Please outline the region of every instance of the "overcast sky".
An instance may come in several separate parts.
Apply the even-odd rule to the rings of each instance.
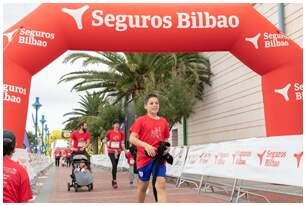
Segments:
[[[66,120],[62,115],[69,112],[74,108],[78,108],[79,94],[81,93],[70,92],[71,88],[75,83],[65,83],[57,84],[61,76],[67,73],[80,70],[81,66],[80,63],[72,65],[62,63],[65,56],[67,56],[68,52],[66,52],[42,70],[32,77],[31,89],[29,99],[29,103],[27,121],[26,126],[27,130],[34,131],[34,124],[32,120],[32,113],[35,118],[35,111],[32,105],[35,101],[35,97],[40,97],[40,102],[43,106],[38,110],[39,120],[41,119],[41,115],[45,115],[46,123],[48,125],[50,132],[59,129],[63,129],[64,125],[61,123]],[[4,30],[8,29],[36,8],[40,4],[3,4],[3,8],[4,14],[3,13]]]

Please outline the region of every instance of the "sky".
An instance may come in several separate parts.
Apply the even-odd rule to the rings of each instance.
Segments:
[[[59,130],[64,128],[63,122],[70,117],[63,117],[63,114],[70,112],[75,108],[79,107],[78,102],[80,98],[79,95],[85,93],[78,93],[70,91],[74,83],[74,82],[57,84],[61,76],[70,72],[79,71],[81,67],[81,63],[80,61],[73,65],[61,63],[70,51],[67,51],[35,75],[32,78],[29,100],[28,115],[27,114],[26,130],[34,132],[34,125],[32,115],[35,117],[35,109],[31,106],[35,101],[35,97],[39,97],[42,107],[38,111],[38,119],[41,120],[41,115],[45,115],[46,123],[51,133],[54,130]],[[40,4],[9,4],[3,4],[3,21],[4,31],[12,26],[36,8]]]

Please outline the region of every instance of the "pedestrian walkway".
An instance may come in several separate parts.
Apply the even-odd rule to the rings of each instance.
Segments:
[[[38,203],[105,203],[131,203],[136,202],[136,185],[129,186],[128,172],[118,172],[117,176],[117,180],[119,188],[114,190],[111,185],[111,172],[108,170],[93,168],[94,180],[94,190],[89,193],[86,186],[76,193],[72,187],[70,191],[67,191],[67,183],[70,179],[71,168],[59,167],[51,167],[46,173],[39,177],[35,187],[33,190],[35,198],[33,202]],[[196,203],[213,203],[228,202],[221,199],[210,197],[204,194],[198,195],[196,191],[190,188],[176,188],[174,184],[167,183],[168,198],[168,202],[177,203],[185,203],[189,202]],[[155,202],[151,186],[145,202],[150,203]]]
[[[35,198],[33,202],[38,203],[136,203],[136,185],[129,185],[128,174],[127,172],[118,172],[117,176],[117,180],[119,187],[118,189],[114,190],[111,185],[111,172],[109,169],[93,168],[94,182],[94,188],[90,193],[85,186],[76,193],[72,187],[70,191],[67,190],[67,183],[71,181],[70,175],[71,173],[71,168],[61,167],[56,167],[52,166],[48,171],[38,177],[35,185],[32,189]],[[198,194],[197,191],[189,187],[176,188],[173,180],[169,181],[173,183],[167,183],[168,202],[175,203],[212,203],[229,202],[229,195],[219,191]],[[271,202],[289,202],[294,203],[303,202],[303,197],[294,196],[276,193],[255,191],[255,192],[267,196]],[[250,195],[249,200],[241,199],[240,202],[265,202],[263,198]],[[152,188],[150,184],[150,190],[145,201],[145,202],[150,203],[155,202],[152,191]]]

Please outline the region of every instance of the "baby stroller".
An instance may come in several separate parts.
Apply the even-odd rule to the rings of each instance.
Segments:
[[[68,191],[70,191],[70,187],[74,187],[76,193],[80,187],[86,186],[88,187],[88,191],[91,191],[93,188],[93,177],[91,171],[87,170],[89,169],[84,169],[84,170],[79,168],[81,162],[82,163],[84,162],[88,167],[88,161],[89,161],[86,155],[80,154],[76,154],[78,155],[74,155],[72,159],[72,174],[70,175],[72,179],[71,183],[68,182],[67,185]]]

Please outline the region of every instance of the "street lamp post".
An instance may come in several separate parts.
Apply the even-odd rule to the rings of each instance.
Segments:
[[[38,138],[38,109],[42,106],[39,101],[39,97],[36,97],[35,103],[32,105],[36,111],[35,127],[35,143],[34,150],[34,154],[37,154]]]
[[[49,127],[46,132],[47,139],[46,142],[47,140],[47,144],[46,148],[49,149],[51,148],[48,148],[52,146],[50,145],[49,144],[50,134],[49,129]],[[50,156],[50,151],[51,150],[46,150],[46,154],[48,154]],[[47,153],[47,151],[49,151],[49,153]]]
[[[46,156],[46,150],[48,146],[48,134],[49,136],[48,127],[46,123],[45,125],[45,129],[44,127],[45,133],[45,137],[46,135],[45,142],[45,148],[44,153]]]
[[[40,121],[42,124],[42,151],[41,149],[42,153],[43,155],[45,153],[44,138],[44,125],[46,121],[45,117],[44,116],[43,114],[42,117]]]

